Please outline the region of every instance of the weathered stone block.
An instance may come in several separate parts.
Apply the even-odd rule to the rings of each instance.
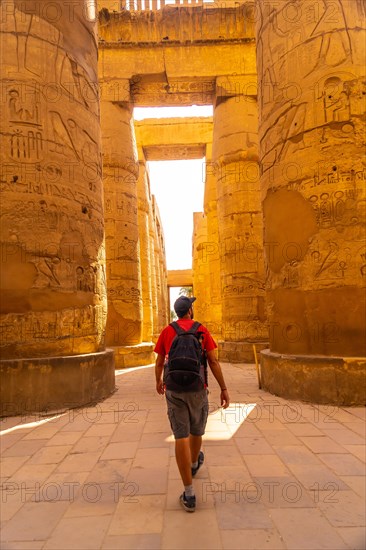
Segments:
[[[106,351],[81,355],[57,357],[5,360],[0,363],[0,369],[1,383],[0,387],[1,403],[1,415],[6,416],[22,415],[37,412],[43,412],[58,411],[82,406],[100,401],[108,396],[115,390],[115,374],[113,350],[107,349]]]
[[[261,352],[261,377],[263,389],[285,398],[305,401],[322,404],[330,404],[342,406],[366,405],[366,359],[353,357],[349,358],[303,355],[283,355],[272,352],[268,349]]]

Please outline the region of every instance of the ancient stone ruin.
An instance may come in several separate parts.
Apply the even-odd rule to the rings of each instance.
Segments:
[[[154,362],[153,344],[169,318],[168,286],[192,284],[198,298],[195,315],[206,324],[218,342],[221,362],[254,363],[253,344],[260,357],[262,388],[279,396],[313,402],[349,405],[365,403],[365,291],[366,269],[365,228],[365,106],[366,102],[365,47],[365,3],[361,0],[262,0],[215,2],[176,0],[84,1],[4,0],[1,4],[1,386],[2,415],[76,407],[103,399],[115,389],[115,369]],[[204,158],[206,167],[204,212],[194,214],[193,269],[182,272],[167,272],[163,229],[156,201],[150,190],[147,161]],[[214,117],[133,121],[133,106],[176,106],[213,105]]]

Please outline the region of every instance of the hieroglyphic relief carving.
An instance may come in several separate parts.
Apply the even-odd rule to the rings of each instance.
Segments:
[[[288,229],[282,230],[276,224],[276,216],[267,221],[271,226],[266,229],[272,240],[285,247],[292,235],[301,253],[298,258],[284,257],[280,271],[269,262],[266,268],[271,308],[271,323],[285,324],[284,295],[288,303],[294,303],[291,315],[305,334],[307,330],[298,309],[304,303],[306,318],[315,322],[317,315],[335,319],[333,305],[326,294],[329,288],[338,289],[350,286],[349,296],[360,296],[361,273],[360,256],[357,251],[365,223],[364,150],[364,117],[366,102],[364,59],[365,29],[359,23],[360,2],[325,1],[321,2],[296,0],[280,3],[259,1],[260,11],[271,10],[271,15],[264,18],[258,28],[258,77],[261,84],[261,123],[260,134],[264,204],[270,204],[271,197],[281,196],[282,202],[278,201],[279,214],[287,219]],[[355,325],[352,330],[345,320],[337,318],[339,333],[338,345],[333,347],[333,353],[340,352],[349,344],[350,330],[355,338],[354,349],[361,344],[357,340],[360,329]],[[297,231],[293,204],[304,204],[303,232],[308,231],[309,238],[301,243],[301,232]],[[310,352],[304,342],[295,349],[299,353],[325,353],[330,351],[318,340]],[[310,305],[319,291],[324,292],[324,297],[316,312]],[[274,351],[288,352],[292,349],[289,341],[284,341]],[[356,302],[349,307],[356,309],[361,301],[355,297]],[[277,195],[272,192],[285,190],[285,194]]]
[[[20,266],[24,264],[28,274],[21,285],[15,276],[14,284],[20,286],[22,294],[21,302],[32,308],[37,307],[37,297],[41,292],[45,311],[34,313],[37,318],[37,337],[28,347],[26,342],[14,345],[12,353],[28,356],[73,353],[85,348],[82,342],[72,343],[73,332],[58,343],[50,332],[50,344],[47,348],[47,330],[42,328],[58,321],[48,320],[53,315],[47,308],[65,310],[72,303],[73,317],[78,319],[78,311],[85,306],[94,309],[106,299],[105,280],[98,251],[103,249],[103,202],[101,196],[101,159],[99,138],[97,64],[93,27],[82,17],[82,1],[73,5],[75,16],[72,26],[64,20],[48,21],[47,16],[52,10],[40,15],[33,11],[42,4],[23,5],[16,2],[6,17],[6,34],[0,39],[7,49],[6,67],[1,76],[1,117],[8,129],[1,136],[2,169],[1,174],[2,205],[7,205],[1,228],[3,236],[10,234],[20,251],[17,256],[8,254],[0,266],[4,274],[10,281],[8,273],[22,273]],[[98,321],[94,312],[84,335],[101,333],[103,315]],[[102,338],[94,337],[90,340],[90,351],[99,349]],[[79,302],[72,297],[78,290],[88,295]],[[81,35],[86,39],[83,51],[76,45]],[[54,8],[61,8],[55,1]]]

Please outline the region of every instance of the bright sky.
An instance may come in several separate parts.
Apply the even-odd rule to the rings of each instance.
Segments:
[[[204,159],[199,159],[179,161],[156,161],[148,163],[150,175],[151,192],[156,197],[162,221],[166,246],[167,268],[171,270],[178,269],[188,269],[192,267],[192,250],[193,212],[203,212],[204,188]],[[212,116],[212,106],[194,106],[190,107],[138,108],[134,108],[134,119],[178,117],[199,116]],[[176,139],[179,143],[179,135]]]

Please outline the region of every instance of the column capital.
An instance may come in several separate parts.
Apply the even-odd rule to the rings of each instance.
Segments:
[[[231,97],[240,96],[248,96],[253,98],[257,97],[257,74],[236,75],[217,76],[216,83],[215,91],[216,101]]]

